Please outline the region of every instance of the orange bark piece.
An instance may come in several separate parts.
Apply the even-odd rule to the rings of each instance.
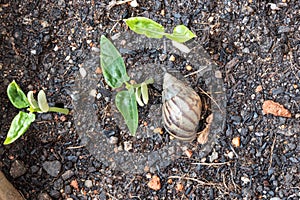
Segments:
[[[276,116],[286,117],[290,118],[291,116],[290,110],[289,112],[288,110],[284,108],[284,106],[278,103],[271,100],[267,100],[265,101],[264,102],[262,107],[263,109],[263,113],[266,114],[272,114]]]
[[[161,189],[161,187],[160,178],[158,176],[154,175],[150,181],[148,183],[148,187],[156,191],[160,189]]]

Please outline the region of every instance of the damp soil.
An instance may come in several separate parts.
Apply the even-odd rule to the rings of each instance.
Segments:
[[[300,116],[300,6],[298,1],[257,1],[253,0],[241,1],[139,1],[136,8],[125,2],[119,4],[113,1],[79,0],[4,1],[0,1],[0,98],[1,104],[0,131],[0,169],[26,199],[273,199],[300,199],[300,148],[299,144]],[[226,119],[224,129],[215,136],[215,142],[209,152],[204,155],[196,142],[186,145],[193,155],[183,154],[163,168],[144,169],[141,173],[135,174],[117,170],[98,157],[95,150],[86,146],[86,140],[81,136],[80,116],[76,111],[76,96],[73,88],[78,82],[78,76],[95,49],[99,49],[100,36],[104,34],[109,38],[129,30],[122,20],[133,16],[142,16],[151,18],[164,26],[170,33],[175,25],[183,24],[190,28],[197,36],[194,41],[203,46],[212,61],[217,64],[218,75],[223,79],[223,86],[226,96]],[[45,89],[50,104],[68,108],[72,111],[66,116],[54,113],[44,114],[37,114],[37,119],[20,139],[8,146],[3,145],[11,121],[19,111],[10,104],[6,94],[6,87],[14,79],[24,91]],[[106,138],[116,135],[119,142],[135,140],[132,151],[150,152],[160,148],[170,141],[168,134],[152,134],[152,137],[134,139],[126,133],[126,128],[117,121],[122,119],[111,113],[114,92],[104,82],[99,71],[94,71],[98,76],[93,108],[97,119]],[[150,63],[158,63],[177,70],[184,76],[191,72],[185,69],[189,63],[178,54],[171,54],[176,57],[174,62],[169,60],[171,55],[167,53],[164,61],[162,57],[163,49],[145,49],[127,54],[121,51],[129,70]],[[291,118],[286,118],[263,114],[262,105],[265,100],[272,100],[278,102],[291,112]],[[150,90],[150,104],[139,111],[142,126],[146,125],[152,105],[159,105],[161,100],[159,85],[151,85]],[[199,77],[191,76],[185,79],[201,96],[198,86],[207,87]],[[147,185],[153,175],[160,177],[161,188],[157,191],[150,189]],[[231,141],[235,138],[241,139],[239,146]],[[88,121],[81,120],[88,126]]]

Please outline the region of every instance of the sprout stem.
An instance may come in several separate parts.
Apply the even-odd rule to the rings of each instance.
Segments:
[[[50,107],[49,110],[51,112],[56,112],[61,113],[67,115],[69,112],[69,110],[64,108],[54,107]]]

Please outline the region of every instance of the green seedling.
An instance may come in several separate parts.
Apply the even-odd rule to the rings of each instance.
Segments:
[[[138,115],[137,102],[141,107],[148,103],[148,85],[153,83],[155,81],[151,78],[146,80],[142,83],[138,84],[131,84],[127,82],[131,79],[127,74],[126,68],[123,59],[118,51],[115,47],[106,37],[102,35],[100,42],[101,49],[100,58],[101,66],[103,73],[104,78],[106,82],[110,87],[115,88],[120,88],[124,83],[127,90],[123,90],[117,93],[115,100],[115,104],[125,120],[125,122],[132,136],[134,136],[138,127]]]
[[[12,81],[8,86],[7,90],[7,94],[10,101],[16,108],[20,109],[27,108],[28,113],[21,111],[15,116],[12,122],[6,138],[4,142],[4,145],[10,144],[16,140],[24,134],[31,124],[31,123],[35,121],[36,116],[35,116],[34,112],[42,113],[51,112],[56,112],[64,114],[68,114],[70,110],[56,107],[50,107],[48,104],[45,92],[42,90],[39,91],[38,96],[38,100],[35,99],[33,91],[29,91],[26,96],[22,90],[16,82]]]
[[[152,20],[148,18],[142,17],[133,17],[124,20],[131,30],[139,34],[143,34],[150,38],[155,38],[159,39],[163,37],[164,36],[174,41],[181,43],[183,43],[195,37],[197,36],[185,26],[184,25],[180,25],[176,26],[173,30],[173,33],[169,34],[170,33],[165,33],[165,30],[163,26]]]

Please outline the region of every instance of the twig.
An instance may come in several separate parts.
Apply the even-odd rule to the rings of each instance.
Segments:
[[[193,164],[201,165],[210,166],[218,166],[228,164],[230,164],[230,162],[224,162],[222,163],[190,163]]]
[[[207,66],[205,66],[205,67],[198,70],[194,72],[188,74],[183,77],[186,77],[191,76],[198,73],[203,70],[207,68]]]
[[[135,177],[133,177],[130,181],[125,187],[124,190],[126,190],[132,183],[135,179]]]
[[[207,97],[208,95],[208,99],[209,97],[217,106],[219,110],[223,113],[225,112],[220,108],[220,107],[216,101],[206,92],[201,88],[199,86],[199,88],[203,94],[204,93]]]
[[[168,179],[173,179],[171,178],[177,179],[181,179],[194,181],[200,184],[200,185],[207,186],[220,186],[220,183],[206,182],[193,178],[188,177],[174,176],[169,176]]]
[[[111,193],[106,192],[107,195],[114,200],[119,200],[117,198],[110,194]]]
[[[273,143],[271,147],[271,152],[269,164],[268,170],[270,170],[272,166],[273,154],[274,147],[276,142],[276,133],[275,136],[273,140]]]
[[[224,187],[228,190],[229,190],[228,186],[226,184],[225,177],[224,173],[222,173],[223,183]]]
[[[85,146],[83,145],[79,146],[73,146],[65,148],[71,150],[72,149],[76,149],[83,148]]]

